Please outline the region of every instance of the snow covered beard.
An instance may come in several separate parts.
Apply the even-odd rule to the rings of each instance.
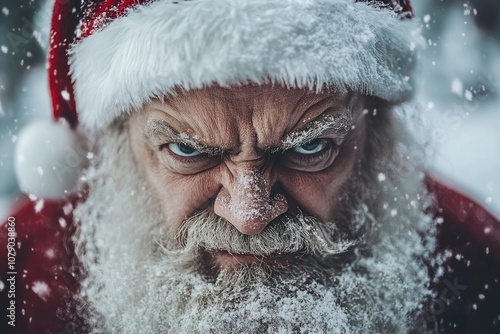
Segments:
[[[366,158],[357,168],[346,191],[342,213],[336,222],[327,224],[299,214],[289,215],[287,224],[273,223],[260,235],[252,237],[241,235],[227,222],[208,212],[202,212],[186,221],[177,233],[165,230],[161,212],[133,162],[124,124],[113,125],[102,138],[100,157],[87,173],[89,191],[88,200],[77,208],[74,215],[81,222],[75,241],[79,258],[87,274],[78,300],[88,310],[88,321],[95,333],[264,333],[317,332],[340,333],[390,333],[421,332],[418,314],[424,300],[430,295],[428,274],[423,259],[429,257],[434,247],[434,231],[432,219],[422,212],[427,198],[420,176],[404,174],[409,169],[401,164],[408,152],[421,153],[423,149],[409,139],[396,116],[379,112],[379,116],[369,116]],[[206,258],[206,250],[221,249],[265,255],[281,252],[307,251],[305,255],[291,266],[246,266],[230,269],[214,268]]]

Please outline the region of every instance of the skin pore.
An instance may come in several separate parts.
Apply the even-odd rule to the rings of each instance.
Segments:
[[[180,93],[163,101],[155,100],[131,116],[128,125],[134,159],[157,199],[173,234],[184,220],[207,208],[228,221],[242,234],[256,235],[262,232],[269,223],[287,212],[300,212],[327,222],[335,221],[349,178],[362,154],[366,135],[362,96],[323,91],[318,93],[303,89],[294,89],[268,85],[260,86],[247,85],[236,88],[213,87]],[[218,253],[211,254],[221,266],[256,260],[251,254],[230,255]]]

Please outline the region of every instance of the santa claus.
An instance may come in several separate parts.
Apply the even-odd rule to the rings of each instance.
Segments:
[[[404,108],[414,89],[414,69],[420,44],[409,1],[300,0],[86,1],[55,1],[48,67],[55,122],[33,124],[19,139],[16,164],[19,183],[29,197],[21,201],[1,229],[1,303],[8,316],[2,319],[3,333],[349,333],[494,332],[500,324],[500,223],[472,201],[425,175],[425,130],[411,136],[407,126],[418,126],[418,114]]]

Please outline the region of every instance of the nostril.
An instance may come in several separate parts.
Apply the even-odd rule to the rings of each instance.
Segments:
[[[283,194],[275,194],[271,199],[261,200],[249,200],[251,197],[246,197],[246,200],[242,200],[241,196],[232,196],[226,192],[219,195],[215,201],[214,210],[216,214],[227,220],[237,228],[241,233],[249,235],[254,235],[262,232],[269,223],[279,216],[285,213],[288,209],[288,202]]]
[[[252,235],[260,233],[273,220],[288,210],[288,204],[285,195],[276,187],[269,188],[269,175],[263,175],[259,170],[238,170],[232,183],[228,184],[228,187],[222,188],[215,200],[215,213],[229,221],[232,224],[242,233]]]
[[[271,219],[273,219],[280,215],[284,213],[288,210],[288,203],[285,196],[282,194],[275,194],[271,200],[270,204],[271,208],[270,212],[272,217]]]
[[[232,221],[246,230],[256,233],[260,233],[267,225],[271,221],[288,210],[288,205],[284,196],[278,194],[269,201],[263,202],[240,202],[230,201],[228,204],[226,201],[226,206]]]

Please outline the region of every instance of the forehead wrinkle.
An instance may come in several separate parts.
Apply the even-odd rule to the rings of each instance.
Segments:
[[[326,113],[339,114],[347,111],[346,117],[349,111],[347,94],[341,94],[333,92],[324,92],[316,93],[304,90],[287,90],[287,93],[271,95],[269,99],[262,102],[258,109],[260,112],[254,114],[252,121],[257,134],[257,142],[256,148],[263,151],[271,152],[275,152],[287,149],[298,145],[302,145],[316,138],[329,132],[340,138],[341,134],[339,129],[339,133],[335,133],[334,122],[327,122],[329,126],[325,124],[318,124],[314,127],[312,127],[313,122],[318,119],[323,118],[325,122],[328,121]],[[324,131],[313,133],[319,128],[324,128]],[[302,141],[297,140],[302,137]],[[292,142],[292,136],[295,140]],[[261,117],[267,115],[269,117]]]
[[[333,97],[322,94],[317,94],[311,91],[302,89],[287,89],[285,93],[275,94],[270,94],[255,107],[256,112],[253,113],[252,121],[257,134],[257,146],[261,149],[268,150],[272,147],[278,146],[283,136],[298,126],[310,109],[317,105],[322,101]]]
[[[343,112],[347,104],[337,96],[327,95],[329,96],[320,96],[316,95],[317,98],[312,101],[306,101],[304,104],[306,105],[302,108],[301,117],[293,125],[293,126],[289,128],[289,132],[298,127],[301,128],[304,128],[298,124],[302,121],[307,127],[307,124],[316,120],[324,116],[325,112],[329,110],[333,110]],[[309,117],[310,113],[314,116]]]
[[[196,92],[198,98],[182,101],[182,107],[190,112],[185,115],[180,116],[188,123],[190,128],[207,142],[211,142],[213,146],[218,146],[223,147],[225,151],[233,151],[237,150],[240,144],[240,139],[238,126],[242,120],[247,119],[243,109],[245,104],[240,101],[231,90],[216,87],[208,91]]]
[[[241,115],[233,115],[233,112],[226,112],[235,110],[235,100],[231,91],[216,87],[207,90],[193,90],[188,92],[184,92],[166,99],[161,105],[160,110],[166,115],[169,120],[166,124],[172,128],[171,124],[175,126],[179,130],[184,130],[191,134],[197,135],[188,142],[194,147],[194,145],[214,148],[218,147],[225,152],[233,151],[238,145],[239,141],[233,125],[235,123],[233,119],[241,120]],[[182,131],[174,131],[175,134]]]
[[[162,111],[175,120],[180,123],[184,123],[194,130],[192,125],[196,125],[198,121],[203,124],[208,124],[214,121],[212,117],[204,117],[217,111],[216,97],[220,98],[213,93],[209,95],[213,98],[206,98],[206,92],[202,90],[192,90],[190,91],[183,91],[162,101],[163,109]],[[203,120],[200,122],[200,118]]]

